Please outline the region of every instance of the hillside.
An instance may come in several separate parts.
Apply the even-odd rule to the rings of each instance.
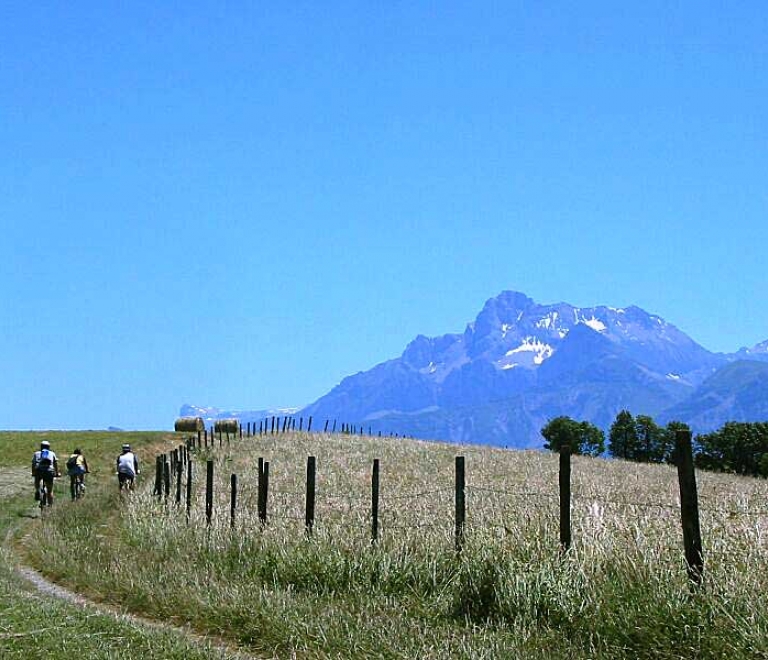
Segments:
[[[63,505],[23,543],[27,559],[53,577],[101,600],[163,620],[170,617],[198,632],[225,636],[249,652],[265,657],[430,659],[495,657],[583,660],[695,657],[701,660],[753,658],[755,649],[768,647],[765,572],[751,569],[768,561],[759,526],[765,521],[766,481],[699,473],[706,579],[718,588],[701,590],[693,599],[682,560],[677,480],[674,468],[574,457],[571,480],[573,547],[563,556],[558,537],[558,457],[547,452],[512,452],[485,447],[324,434],[289,433],[236,440],[193,454],[190,511],[153,495],[150,475],[130,497],[119,498],[113,489],[95,491],[75,506]],[[465,457],[466,517],[461,553],[455,550],[455,456]],[[314,456],[317,467],[313,527],[307,531],[305,513],[308,456]],[[380,459],[378,536],[371,542],[372,460]],[[257,457],[270,467],[264,519],[259,518]],[[206,523],[206,460],[213,469],[211,523]],[[230,491],[232,475],[240,476],[236,507],[232,513]]]

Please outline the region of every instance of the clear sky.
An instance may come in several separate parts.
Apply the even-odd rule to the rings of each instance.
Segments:
[[[712,351],[731,351],[768,339],[768,3],[758,2],[192,2],[5,2],[0,7],[0,429],[171,428],[181,403],[245,409],[308,404],[346,376],[398,356],[414,336],[461,332],[489,298],[508,288],[523,291],[541,303],[636,305],[664,317]]]

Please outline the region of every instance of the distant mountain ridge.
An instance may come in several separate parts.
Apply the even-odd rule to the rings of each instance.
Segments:
[[[705,414],[699,407],[715,400],[710,391],[715,372],[738,361],[756,364],[768,362],[768,341],[732,354],[712,353],[662,318],[636,307],[577,307],[564,302],[542,306],[521,292],[505,291],[487,301],[473,322],[463,332],[435,337],[417,336],[404,350],[401,356],[346,378],[332,390],[295,414],[358,423],[373,429],[419,437],[520,447],[539,447],[542,443],[540,428],[555,415],[568,415],[607,428],[619,410],[691,422],[695,431],[708,431],[729,420],[729,415],[761,415],[760,393],[768,394],[768,380],[744,368],[724,381],[739,390],[749,372],[751,395],[732,399],[721,393],[711,414]]]

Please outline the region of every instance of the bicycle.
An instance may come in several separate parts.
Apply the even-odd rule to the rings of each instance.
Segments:
[[[40,511],[42,516],[45,509],[51,506],[51,503],[49,499],[49,491],[47,483],[44,479],[40,479],[38,490]]]
[[[82,498],[85,494],[85,490],[84,475],[85,473],[75,475],[71,475],[71,491],[72,499],[75,500]]]
[[[126,473],[117,472],[118,480],[119,490],[122,494],[123,491],[129,492],[134,489],[134,485],[135,475],[131,475]]]

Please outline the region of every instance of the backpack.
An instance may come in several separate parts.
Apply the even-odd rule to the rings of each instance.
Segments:
[[[66,467],[68,471],[72,472],[73,471],[77,468],[77,463],[78,455],[74,454],[70,456],[66,463]]]
[[[51,453],[49,449],[45,449],[40,451],[40,459],[37,465],[38,469],[47,470],[51,468],[52,464]]]

